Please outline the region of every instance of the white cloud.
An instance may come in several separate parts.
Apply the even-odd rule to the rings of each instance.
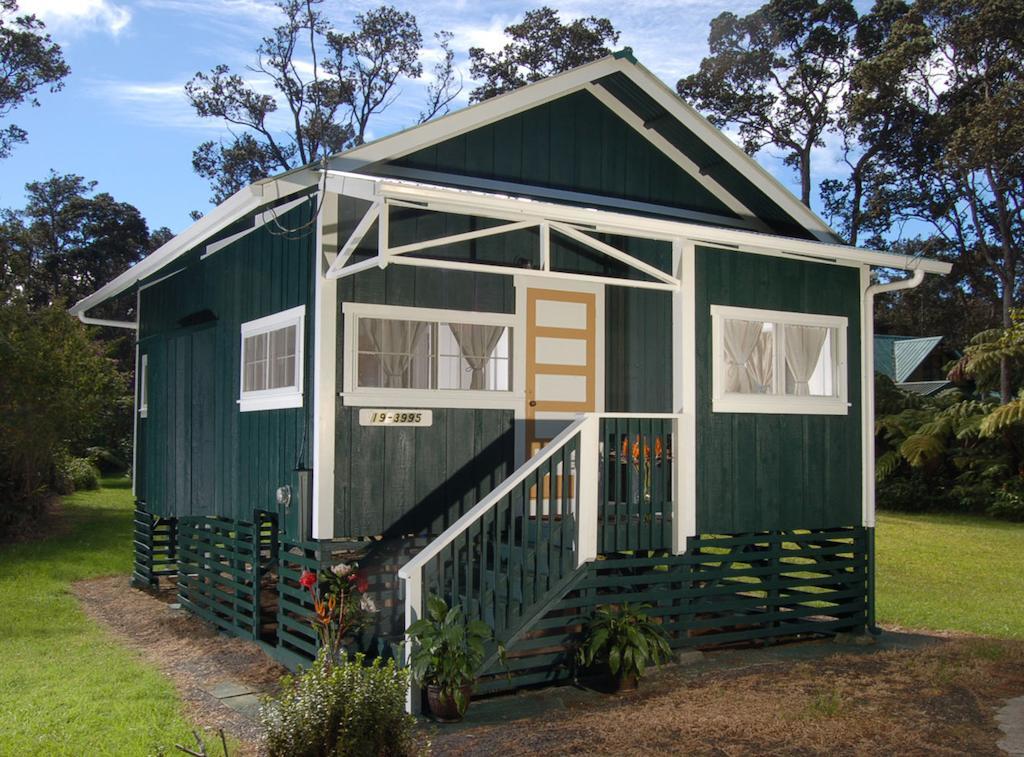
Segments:
[[[183,79],[163,82],[134,82],[111,80],[93,80],[88,83],[88,88],[93,95],[131,121],[151,126],[181,129],[203,129],[207,130],[222,129],[222,124],[212,119],[201,119],[196,116],[184,93]]]
[[[141,0],[140,5],[145,8],[175,12],[185,14],[191,17],[218,17],[233,20],[236,24],[240,21],[254,22],[269,28],[280,20],[281,14],[279,8],[270,0]]]
[[[19,5],[21,11],[35,14],[46,23],[47,27],[55,33],[73,35],[88,31],[102,30],[114,36],[119,35],[130,23],[133,13],[126,7],[107,0],[20,0]]]

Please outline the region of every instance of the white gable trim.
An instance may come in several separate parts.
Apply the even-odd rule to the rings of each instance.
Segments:
[[[754,173],[758,188],[822,242],[836,242],[832,229],[816,214],[804,205],[769,172],[685,102],[660,79],[639,63],[609,56],[591,63],[454,112],[443,117],[368,143],[330,158],[329,168],[341,171],[356,171],[374,163],[399,158],[424,148],[580,90],[589,88],[593,81],[617,72],[623,73],[717,152],[725,161],[744,174]],[[710,184],[716,184],[707,176],[701,176],[702,182],[710,191]]]

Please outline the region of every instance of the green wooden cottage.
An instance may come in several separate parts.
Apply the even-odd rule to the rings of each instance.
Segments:
[[[879,291],[918,285],[926,273],[945,274],[949,264],[849,247],[773,178],[634,59],[628,50],[562,74],[243,189],[160,249],[72,308],[84,321],[136,329],[138,358],[134,494],[137,502],[134,581],[145,586],[173,576],[182,605],[230,634],[257,640],[279,659],[298,664],[316,652],[306,594],[297,585],[300,570],[358,556],[381,611],[362,642],[375,649],[399,639],[433,592],[489,623],[508,649],[508,677],[492,657],[480,672],[479,693],[563,679],[569,675],[568,643],[594,605],[639,600],[649,602],[679,648],[861,629],[873,623],[872,297]],[[138,322],[113,324],[95,315],[108,298],[136,296]],[[892,283],[871,285],[873,268]]]

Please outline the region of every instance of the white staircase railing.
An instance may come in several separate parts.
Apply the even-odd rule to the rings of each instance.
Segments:
[[[524,560],[538,561],[537,554],[527,555],[526,520],[515,523],[507,501],[519,491],[520,507],[536,507],[534,515],[540,516],[542,507],[555,528],[574,531],[564,535],[572,544],[560,543],[563,556],[570,550],[574,559],[569,569],[574,570],[584,563],[595,559],[597,554],[598,442],[598,414],[579,415],[573,422],[401,568],[397,574],[404,583],[406,629],[423,615],[424,569],[500,504],[505,502],[508,526],[513,530],[512,541],[518,543]],[[411,689],[409,703],[411,710],[419,701],[418,692]],[[405,652],[407,662],[412,651],[407,639]],[[540,534],[539,516],[536,528]]]

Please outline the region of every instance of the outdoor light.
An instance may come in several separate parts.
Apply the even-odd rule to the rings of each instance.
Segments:
[[[277,504],[286,508],[290,506],[292,495],[291,486],[286,484],[277,488],[276,493],[276,500]]]

